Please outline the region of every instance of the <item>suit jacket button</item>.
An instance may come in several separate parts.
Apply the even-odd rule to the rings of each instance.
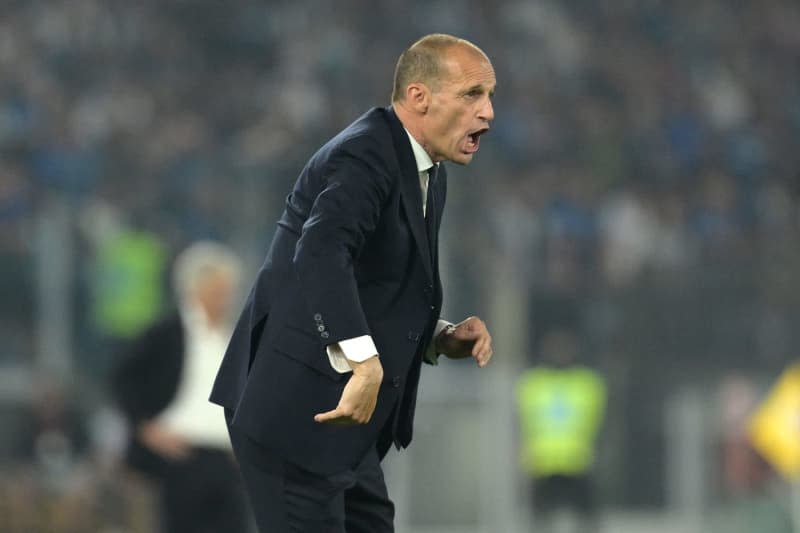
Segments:
[[[325,326],[323,324],[319,324],[317,327],[317,330],[320,332],[324,332],[325,330]]]
[[[393,387],[395,388],[399,388],[401,383],[401,378],[398,376],[394,376],[396,377],[393,377],[391,382]]]
[[[317,313],[313,317],[315,321],[319,322],[323,319],[322,318],[321,314]]]
[[[329,337],[329,333],[326,331],[322,331],[320,334],[323,339],[328,339]]]
[[[434,310],[435,308],[435,306],[434,305],[430,305],[430,310]]]
[[[415,342],[419,340],[420,336],[419,334],[413,331],[409,331],[407,337],[409,341]]]

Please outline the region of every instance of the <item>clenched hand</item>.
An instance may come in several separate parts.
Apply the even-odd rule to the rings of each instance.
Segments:
[[[188,441],[183,437],[171,431],[162,424],[152,420],[148,420],[141,423],[137,428],[139,439],[149,450],[167,460],[176,461],[187,459],[191,453],[191,447]]]
[[[445,355],[450,358],[457,359],[471,357],[475,359],[479,367],[483,367],[487,365],[493,354],[491,343],[492,338],[485,324],[480,318],[471,316],[453,327],[447,328],[441,332],[435,340],[437,352]]]

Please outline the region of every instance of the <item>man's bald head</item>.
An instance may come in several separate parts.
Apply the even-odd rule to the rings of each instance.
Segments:
[[[484,58],[488,63],[488,58],[482,50],[469,41],[446,34],[431,34],[421,38],[402,53],[398,60],[395,71],[392,98],[393,103],[401,101],[405,98],[405,91],[409,84],[417,82],[423,83],[434,91],[438,90],[440,82],[446,75],[444,60],[448,51],[455,47],[462,47]]]

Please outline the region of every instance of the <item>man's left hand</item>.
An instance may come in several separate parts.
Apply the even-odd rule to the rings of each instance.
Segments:
[[[479,367],[483,367],[487,365],[493,354],[491,344],[492,338],[485,324],[480,318],[472,316],[455,325],[444,329],[436,338],[436,351],[450,358],[457,359],[471,357],[475,359]]]

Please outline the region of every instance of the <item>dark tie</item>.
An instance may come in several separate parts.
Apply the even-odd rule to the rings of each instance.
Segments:
[[[430,247],[431,258],[434,266],[436,262],[436,252],[437,248],[436,235],[436,223],[437,215],[435,206],[436,202],[435,190],[437,174],[437,166],[433,165],[428,171],[429,178],[428,183],[428,189],[426,207],[426,228],[428,240]]]

